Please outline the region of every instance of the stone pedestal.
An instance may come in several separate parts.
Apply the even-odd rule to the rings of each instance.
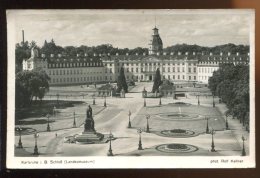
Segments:
[[[82,132],[82,134],[77,136],[75,139],[76,143],[89,144],[99,142],[104,138],[104,135],[100,133],[96,132],[95,128],[94,120],[92,116],[92,109],[89,105],[89,108],[87,110],[87,114],[86,119],[84,125],[84,132]]]

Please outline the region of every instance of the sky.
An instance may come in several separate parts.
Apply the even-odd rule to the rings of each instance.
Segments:
[[[8,20],[13,18],[15,23],[15,35],[17,43],[22,41],[22,29],[25,33],[25,40],[30,42],[34,40],[38,46],[42,46],[45,40],[49,41],[53,38],[56,44],[62,46],[81,46],[79,45],[95,46],[103,44],[111,44],[115,47],[133,49],[131,48],[142,47],[147,48],[150,41],[154,26],[156,25],[159,31],[164,47],[182,43],[191,44],[195,44],[203,46],[213,46],[230,43],[247,45],[250,43],[249,40],[251,16],[249,15],[252,11],[231,10],[225,11],[213,10],[201,12],[202,11],[174,10],[84,10],[19,10],[17,11],[11,11],[7,12]]]

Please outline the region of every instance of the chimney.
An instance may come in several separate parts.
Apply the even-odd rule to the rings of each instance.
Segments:
[[[212,52],[210,52],[210,56],[212,56]]]
[[[54,54],[51,54],[50,57],[54,57]]]
[[[185,55],[188,55],[190,53],[186,52],[185,51]]]
[[[140,54],[136,53],[137,56]]]
[[[196,52],[193,52],[193,55],[196,55]]]
[[[239,52],[237,52],[236,55],[239,56]]]
[[[96,56],[96,53],[92,54],[95,56]]]
[[[45,54],[41,54],[41,57],[44,58],[45,58]]]
[[[84,56],[87,57],[89,55],[86,53],[84,53]]]
[[[128,54],[130,53],[126,53],[126,56],[130,55]]]
[[[232,55],[230,54],[232,53],[228,52],[228,56]]]
[[[174,52],[171,52],[170,55],[174,55]]]
[[[60,54],[58,54],[59,59],[62,55]]]
[[[157,52],[157,56],[161,55],[160,54],[160,52]]]
[[[24,45],[24,30],[22,30],[22,42]]]
[[[102,56],[100,53],[99,56]]]
[[[163,55],[166,55],[166,52],[163,52]]]
[[[220,52],[220,56],[224,55],[223,54],[223,52]]]
[[[147,54],[144,52],[143,55],[144,56]]]
[[[77,57],[81,56],[79,55],[81,54],[77,54]]]
[[[118,54],[120,53],[116,53],[116,56],[120,55]]]
[[[107,53],[107,56],[110,56],[110,53]]]
[[[181,52],[178,52],[178,55],[181,55]]]

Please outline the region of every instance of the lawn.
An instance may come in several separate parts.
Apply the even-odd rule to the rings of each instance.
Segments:
[[[51,101],[43,101],[43,102],[42,106],[38,106],[38,105],[27,108],[17,110],[16,113],[17,118],[16,119],[16,126],[20,126],[23,128],[29,128],[34,129],[38,131],[46,131],[48,120],[46,116],[46,112],[50,114],[49,121],[51,129],[52,130],[57,130],[69,128],[72,128],[74,119],[74,111],[75,113],[75,117],[76,125],[77,127],[83,124],[86,117],[86,110],[89,104],[81,101],[59,101],[59,105],[54,105],[56,102],[55,100]],[[93,115],[95,115],[103,110],[104,108],[103,106],[95,105],[93,106],[92,107],[93,111]],[[53,106],[55,106],[56,110],[55,115],[53,113]]]
[[[206,122],[205,117],[209,118],[208,122],[210,130],[212,128],[216,130],[225,130],[225,121],[218,109],[211,107],[204,106],[188,105],[181,105],[167,104],[160,106],[150,106],[142,108],[136,116],[132,121],[132,126],[135,128],[141,128],[145,129],[147,123],[146,116],[149,112],[150,117],[149,122],[150,130],[153,132],[159,132],[163,130],[182,129],[194,131],[197,134],[205,133],[206,129]],[[175,118],[167,117],[167,115],[174,115],[177,114],[183,114],[189,116],[188,118],[174,117]]]

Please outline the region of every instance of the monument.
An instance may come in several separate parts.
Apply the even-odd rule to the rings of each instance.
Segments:
[[[77,136],[75,139],[76,143],[88,144],[100,142],[104,137],[104,135],[100,133],[96,132],[95,127],[95,123],[92,114],[92,110],[91,106],[88,106],[86,113],[86,117],[84,125],[84,132],[82,132],[82,134]]]

